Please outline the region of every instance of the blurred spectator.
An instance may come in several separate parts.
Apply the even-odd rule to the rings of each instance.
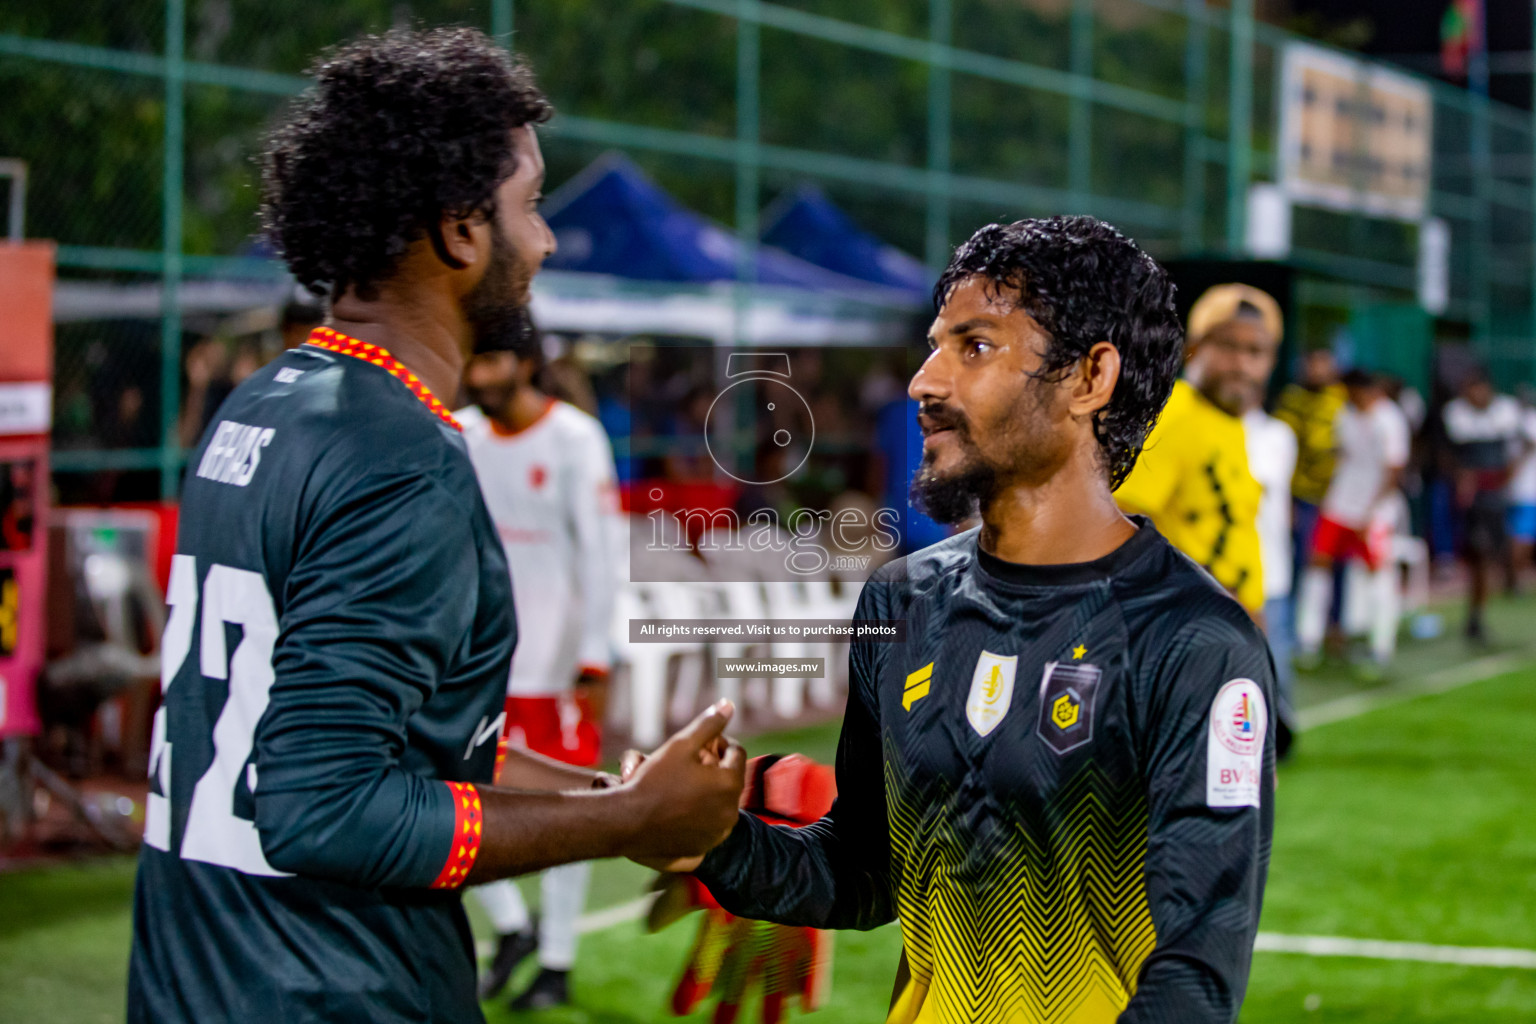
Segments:
[[[1298,444],[1292,428],[1284,422],[1266,413],[1261,405],[1262,391],[1256,391],[1243,418],[1250,468],[1263,493],[1258,513],[1258,526],[1264,582],[1264,625],[1275,663],[1281,731],[1277,733],[1277,756],[1285,756],[1294,727],[1293,668],[1291,662],[1294,644],[1293,613],[1291,595],[1293,580],[1292,501],[1291,484],[1297,460]]]
[[[614,547],[617,502],[613,457],[598,420],[544,390],[545,356],[540,336],[525,315],[480,349],[466,367],[463,386],[474,405],[459,413],[466,445],[490,514],[502,539],[515,593],[526,596],[516,604],[518,644],[507,686],[504,737],[509,744],[566,764],[592,768],[600,762],[600,738],[610,660],[610,625],[621,557]],[[512,1004],[513,1009],[541,1009],[569,1002],[568,976],[576,961],[577,920],[585,905],[591,864],[573,863],[545,870],[542,875],[543,917],[535,923],[512,880],[497,881],[473,890],[498,933],[497,953],[481,981],[480,998],[491,998],[506,985],[519,961],[537,950],[541,971]]]
[[[1245,285],[1227,284],[1210,289],[1193,305],[1188,320],[1187,365],[1132,472],[1115,494],[1125,511],[1147,515],[1169,541],[1212,573],[1257,618],[1262,618],[1264,588],[1257,520],[1262,491],[1250,470],[1241,416],[1262,394],[1274,362],[1283,327],[1278,304],[1268,294]]]
[[[1511,542],[1508,588],[1511,592],[1517,591],[1520,572],[1532,565],[1533,550],[1536,550],[1536,408],[1527,392],[1521,411],[1521,429],[1518,441],[1518,455],[1509,487],[1509,499],[1508,530]]]
[[[716,397],[715,389],[704,386],[694,386],[683,397],[674,414],[667,418],[664,433],[676,440],[663,458],[665,477],[675,481],[700,481],[714,479],[715,465],[705,445],[709,412]],[[728,466],[735,463],[735,453],[721,453],[721,458]]]
[[[555,398],[577,408],[595,418],[599,410],[598,399],[586,372],[569,352],[568,352],[548,361],[539,375],[538,385],[542,391]]]
[[[28,551],[32,549],[35,520],[34,497],[35,467],[31,460],[0,462],[0,550],[14,552]]]
[[[210,337],[198,341],[187,350],[184,359],[186,386],[178,428],[178,436],[183,447],[190,448],[196,445],[226,399],[235,388],[269,361],[268,354],[255,338],[244,338],[234,344],[232,355],[228,343],[220,337]]]
[[[1456,503],[1464,518],[1463,553],[1470,571],[1469,610],[1465,634],[1471,641],[1487,641],[1483,614],[1493,568],[1505,554],[1508,493],[1512,463],[1520,442],[1524,413],[1516,399],[1495,393],[1486,375],[1479,370],[1464,381],[1459,396],[1446,404],[1442,417],[1454,464]]]
[[[1385,669],[1395,652],[1400,600],[1400,580],[1390,552],[1400,501],[1394,501],[1409,454],[1410,432],[1406,417],[1387,396],[1379,378],[1356,368],[1342,378],[1348,400],[1334,422],[1337,463],[1332,482],[1324,496],[1312,540],[1308,566],[1301,581],[1297,613],[1297,638],[1301,661],[1312,666],[1319,662],[1334,588],[1334,565],[1356,560],[1363,563],[1370,574],[1371,662],[1361,668],[1363,674],[1374,675]]]
[[[99,324],[101,336],[87,347],[85,361],[95,438],[104,448],[144,448],[158,445],[161,441],[157,351],[160,342],[157,326],[144,321],[116,321]]]
[[[1294,505],[1293,533],[1296,573],[1300,574],[1310,551],[1320,507],[1333,479],[1336,455],[1334,424],[1346,400],[1346,390],[1339,382],[1337,363],[1330,349],[1321,348],[1309,351],[1302,357],[1300,379],[1287,385],[1279,397],[1274,415],[1290,426],[1296,435],[1298,446],[1297,464],[1291,487]]]
[[[793,467],[789,465],[785,448],[769,440],[759,441],[752,466],[752,482],[744,483],[733,505],[738,521],[746,524],[753,514],[759,512],[772,512],[779,522],[785,522],[796,506],[787,482]]]
[[[232,386],[237,387],[269,361],[268,355],[259,342],[253,338],[244,338],[236,344],[234,355],[230,363],[229,379]],[[216,415],[217,407],[213,411]]]
[[[632,449],[634,440],[634,419],[631,412],[627,382],[629,377],[628,364],[622,363],[609,370],[599,382],[602,386],[597,388],[597,417],[610,439],[622,439],[626,446]],[[637,475],[637,460],[632,456],[626,455],[615,460],[620,485],[631,482]]]
[[[182,448],[190,448],[196,445],[219,407],[234,389],[227,349],[222,339],[211,337],[200,340],[188,349],[184,358],[186,386],[178,428],[179,438]]]

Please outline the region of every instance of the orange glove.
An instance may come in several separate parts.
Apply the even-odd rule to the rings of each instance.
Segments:
[[[689,913],[702,909],[704,916],[670,1005],[674,1015],[691,1014],[711,993],[719,998],[713,1017],[714,1024],[733,1024],[750,992],[760,984],[762,996],[761,1022],[775,1024],[783,1018],[787,999],[798,994],[802,1011],[813,1011],[823,1003],[829,986],[832,951],[832,932],[746,920],[723,910],[704,885],[689,875],[661,875],[653,887],[660,892],[648,918],[648,931],[657,932]],[[830,808],[836,792],[834,771],[800,755],[767,755],[750,761],[741,806],[766,821],[800,827],[820,819]]]

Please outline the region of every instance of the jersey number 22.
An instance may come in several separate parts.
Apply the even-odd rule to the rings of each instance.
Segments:
[[[151,792],[146,805],[145,843],[170,853],[173,744],[168,729],[169,691],[191,650],[194,626],[198,626],[199,675],[206,680],[228,680],[228,697],[212,731],[213,758],[193,789],[179,851],[181,857],[237,870],[250,875],[283,876],[266,862],[253,820],[235,814],[236,791],[243,779],[253,794],[257,785],[255,763],[250,761],[255,729],[268,704],[273,681],[272,654],[278,631],[277,616],[264,578],[258,573],[217,564],[210,567],[202,588],[200,622],[196,562],[192,555],[174,555],[167,598],[171,610],[161,649],[162,705],[154,717],[150,761]],[[226,649],[225,624],[242,626],[243,636],[231,655]]]

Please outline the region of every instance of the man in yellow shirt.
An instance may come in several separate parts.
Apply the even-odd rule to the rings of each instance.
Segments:
[[[1274,364],[1283,328],[1280,307],[1270,295],[1244,284],[1224,284],[1208,290],[1195,304],[1188,317],[1185,377],[1176,386],[1134,470],[1115,494],[1119,505],[1128,512],[1145,514],[1173,545],[1203,566],[1257,618],[1261,616],[1264,600],[1260,537],[1256,523],[1263,490],[1250,471],[1241,414],[1261,395]]]
[[[1347,401],[1347,390],[1340,381],[1338,365],[1331,349],[1312,349],[1302,357],[1300,379],[1286,385],[1277,401],[1275,417],[1291,426],[1298,438],[1298,459],[1292,482],[1294,504],[1293,531],[1296,580],[1305,572],[1322,503],[1334,477],[1336,459],[1335,424]]]

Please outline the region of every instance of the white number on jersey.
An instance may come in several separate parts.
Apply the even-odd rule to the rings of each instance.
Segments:
[[[255,729],[268,704],[274,676],[270,660],[279,628],[272,600],[263,578],[258,573],[214,564],[203,584],[198,671],[204,679],[228,680],[228,697],[212,731],[214,758],[194,788],[179,855],[254,875],[283,876],[265,860],[254,823],[234,814],[235,795],[252,750]],[[173,559],[168,599],[171,610],[162,646],[162,692],[165,696],[190,651],[198,600],[194,557],[178,554]],[[164,705],[155,715],[149,771],[164,796],[152,794],[147,804],[145,841],[155,848],[170,852],[171,743],[168,738],[167,709]],[[225,624],[241,625],[243,637],[231,656],[226,652]],[[250,765],[246,781],[253,793],[256,785],[254,765]]]

